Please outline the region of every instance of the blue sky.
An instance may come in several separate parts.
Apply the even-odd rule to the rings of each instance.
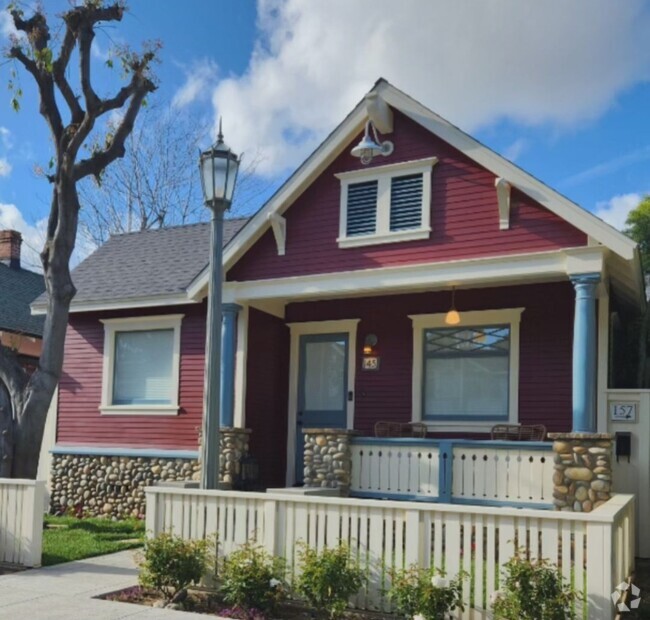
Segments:
[[[259,156],[258,171],[271,186],[279,184],[351,109],[380,75],[586,208],[620,227],[628,210],[650,189],[650,45],[650,4],[642,0],[551,0],[529,4],[516,0],[437,0],[429,2],[414,0],[259,0],[195,0],[181,3],[170,0],[131,0],[123,23],[99,31],[95,51],[100,91],[115,89],[117,76],[102,66],[109,47],[124,41],[136,47],[143,39],[160,39],[163,44],[156,101],[189,118],[213,121],[223,114],[227,140],[234,149]],[[0,226],[21,228],[28,244],[36,247],[49,204],[49,185],[33,173],[36,166],[46,166],[50,158],[49,141],[28,76],[21,77],[25,94],[19,115],[10,110],[8,90],[0,100]],[[45,10],[54,15],[69,5],[68,0],[44,0]],[[0,43],[5,47],[11,27],[5,13],[0,15]],[[0,64],[0,83],[7,83],[10,64]]]

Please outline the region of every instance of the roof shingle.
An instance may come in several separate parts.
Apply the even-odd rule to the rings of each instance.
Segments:
[[[12,268],[0,262],[0,330],[40,337],[43,331],[44,317],[31,315],[30,305],[45,289],[43,276],[28,270]]]

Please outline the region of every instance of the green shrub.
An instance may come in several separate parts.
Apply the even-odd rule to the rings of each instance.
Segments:
[[[426,569],[413,566],[409,568],[391,572],[391,586],[388,593],[397,610],[403,617],[411,619],[416,617],[423,620],[438,620],[445,617],[454,610],[463,610],[462,599],[462,582],[465,576],[462,571],[452,580],[445,579],[442,571],[435,569]]]
[[[265,612],[271,611],[287,597],[287,588],[285,580],[286,565],[283,559],[272,556],[258,545],[251,543],[246,543],[226,557],[223,561],[219,575],[220,587],[220,593],[226,603],[246,609],[258,609]]]
[[[162,594],[166,601],[178,600],[184,596],[188,587],[199,582],[204,575],[210,570],[213,559],[211,551],[212,545],[210,540],[186,540],[180,537],[167,534],[161,534],[146,541],[139,563],[139,581],[142,586],[153,589]]]
[[[364,582],[363,574],[357,562],[350,558],[349,548],[344,543],[335,548],[326,548],[319,552],[303,544],[299,554],[301,565],[301,573],[297,583],[297,590],[317,611],[324,613],[331,619],[340,617],[346,608],[350,597],[358,592]]]
[[[491,601],[495,619],[504,620],[564,620],[571,617],[571,606],[580,597],[568,584],[564,583],[557,567],[546,560],[528,560],[520,552],[505,564],[501,590],[492,594]]]

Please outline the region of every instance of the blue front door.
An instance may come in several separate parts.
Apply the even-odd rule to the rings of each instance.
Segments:
[[[347,428],[348,382],[348,334],[335,333],[331,334],[304,335],[300,337],[298,391],[298,406],[296,420],[296,483],[302,483],[303,477],[304,428]]]

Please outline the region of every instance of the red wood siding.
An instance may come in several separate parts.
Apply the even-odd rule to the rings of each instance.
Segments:
[[[287,322],[315,321],[359,318],[356,382],[355,389],[355,429],[372,435],[375,421],[381,420],[410,421],[412,392],[412,323],[407,315],[444,312],[449,308],[450,296],[448,292],[431,293],[290,304],[287,308]],[[524,307],[520,329],[520,378],[519,421],[526,424],[544,423],[550,431],[570,430],[571,422],[573,291],[569,283],[546,284],[458,291],[456,298],[458,311],[481,310],[501,308]],[[360,370],[363,340],[368,332],[378,335],[378,353],[381,358],[380,370],[375,372]]]
[[[266,313],[251,308],[249,312],[249,333],[247,367],[246,426],[253,430],[250,441],[250,450],[252,455],[257,458],[260,466],[260,483],[266,487],[285,486],[287,441],[287,433],[289,346],[289,333],[284,321]]]
[[[333,174],[360,168],[359,160],[349,155],[349,150],[361,137],[356,138],[332,164],[299,198],[286,213],[287,223],[286,256],[278,256],[273,235],[270,228],[229,272],[228,279],[240,281],[342,271],[508,254],[525,253],[587,245],[587,236],[516,190],[512,192],[510,230],[500,231],[494,175],[477,164],[400,113],[395,113],[395,131],[389,138],[395,142],[395,154],[387,159],[379,157],[374,161],[379,165],[436,156],[439,160],[432,173],[431,221],[433,229],[430,239],[347,249],[338,249],[340,184]]]
[[[57,442],[63,444],[158,448],[169,449],[198,449],[198,432],[202,424],[206,309],[204,303],[185,307],[134,310],[117,313],[71,314],[66,338],[63,374],[60,382],[57,430]],[[104,330],[100,318],[143,316],[184,313],[181,330],[180,387],[179,397],[180,413],[176,416],[158,416],[102,415],[99,410],[101,400]]]

